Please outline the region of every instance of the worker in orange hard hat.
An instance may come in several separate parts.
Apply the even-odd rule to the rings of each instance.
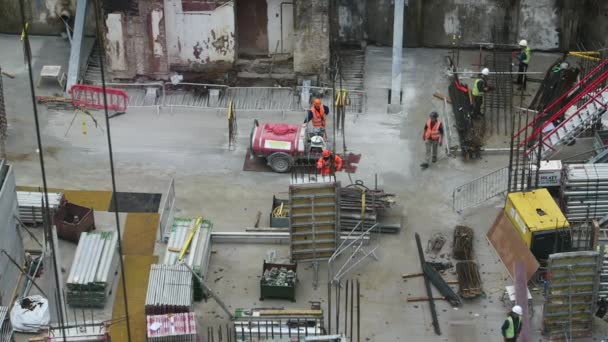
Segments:
[[[317,98],[313,99],[313,104],[309,110],[308,110],[306,119],[305,119],[304,123],[311,121],[313,126],[316,128],[321,128],[325,129],[326,125],[326,116],[329,115],[329,108],[322,104],[321,100]]]
[[[333,166],[332,163],[332,151],[325,149],[322,153],[322,157],[318,159],[316,167],[320,172],[323,176],[332,174],[332,166],[334,171],[341,171],[343,162],[340,156],[336,155],[333,155]]]

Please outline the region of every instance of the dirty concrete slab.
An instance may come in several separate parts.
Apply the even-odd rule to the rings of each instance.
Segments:
[[[367,114],[348,116],[346,136],[348,150],[363,154],[357,173],[352,175],[339,174],[339,180],[345,183],[360,179],[372,185],[377,174],[379,186],[400,196],[396,216],[405,216],[405,225],[399,235],[382,236],[378,261],[367,262],[348,276],[360,279],[362,288],[362,338],[371,341],[485,341],[498,339],[500,326],[508,308],[499,299],[503,286],[510,283],[504,269],[485,240],[485,235],[504,201],[498,198],[460,214],[451,211],[452,188],[507,165],[507,155],[485,155],[482,159],[465,162],[442,151],[438,162],[423,172],[418,165],[425,154],[420,133],[429,112],[441,103],[432,98],[432,93],[448,87],[442,66],[446,50],[422,49],[406,49],[404,55],[404,109],[401,114],[387,114],[382,94],[389,86],[391,49],[374,47],[367,50],[366,90],[369,97]],[[272,194],[285,197],[290,176],[270,173],[246,172],[241,170],[253,118],[301,123],[303,113],[239,112],[239,137],[236,150],[228,152],[225,113],[215,110],[163,109],[158,116],[155,109],[136,109],[110,120],[118,191],[165,192],[171,178],[175,179],[177,216],[189,217],[203,215],[213,221],[215,229],[221,231],[242,231],[253,224],[257,211],[263,212],[260,226],[267,226]],[[441,302],[436,303],[443,335],[438,337],[432,331],[428,303],[407,303],[407,296],[426,295],[421,279],[401,280],[401,273],[419,272],[419,263],[413,233],[419,232],[424,242],[437,232],[449,238],[443,252],[449,254],[449,240],[456,224],[468,225],[476,231],[475,248],[481,270],[486,297],[465,303],[458,311]],[[66,134],[74,113],[50,112],[40,107],[44,143],[57,149],[45,159],[49,186],[82,189],[110,189],[109,165],[102,113],[92,113],[100,124],[97,129],[90,118],[77,116],[75,125]],[[210,269],[210,284],[231,308],[258,306],[307,307],[309,300],[327,301],[327,266],[322,263],[320,271],[320,287],[315,290],[312,286],[313,273],[309,265],[302,264],[296,304],[272,300],[259,302],[259,277],[263,259],[269,249],[276,249],[281,256],[289,255],[286,246],[216,244],[213,248]],[[7,97],[10,130],[8,143],[9,161],[14,165],[18,185],[37,185],[41,184],[29,103],[26,74],[22,69],[8,86],[13,96]],[[228,321],[213,300],[196,305],[198,316],[204,327],[223,325]],[[541,300],[535,291],[534,340],[539,340]],[[19,65],[23,58],[12,49],[1,49],[0,57],[10,60],[11,65]],[[0,42],[18,48],[17,37],[0,35]],[[47,54],[62,52],[61,48],[50,46]],[[597,337],[605,333],[605,326],[598,325]],[[83,120],[87,126],[87,134],[83,136],[81,128]]]

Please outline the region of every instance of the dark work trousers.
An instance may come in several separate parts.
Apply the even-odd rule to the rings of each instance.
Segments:
[[[483,96],[472,96],[473,100],[474,110],[474,115],[475,117],[479,117],[482,116],[481,109],[483,102]]]
[[[517,83],[518,84],[520,84],[525,91],[526,88],[527,81],[527,77],[524,73],[527,71],[528,67],[528,64],[522,63],[520,61],[518,72],[521,74],[518,74]]]

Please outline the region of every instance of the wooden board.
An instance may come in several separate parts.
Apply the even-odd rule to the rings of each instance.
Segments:
[[[501,211],[486,236],[491,245],[492,245],[511,276],[512,280],[515,278],[514,267],[516,261],[520,260],[524,262],[526,267],[527,280],[530,280],[540,266],[537,260],[526,245],[518,232],[511,222],[506,216],[503,211]]]

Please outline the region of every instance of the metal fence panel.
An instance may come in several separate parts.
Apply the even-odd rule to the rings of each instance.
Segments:
[[[456,212],[460,212],[465,209],[479,204],[507,191],[508,183],[508,167],[504,167],[486,175],[478,178],[470,182],[455,188],[453,192],[453,208]]]
[[[332,88],[324,87],[314,87],[298,86],[296,88],[298,96],[298,110],[302,110],[309,109],[314,98],[318,98],[322,100],[324,104],[330,107],[335,102],[334,95]],[[367,99],[367,95],[365,91],[359,90],[343,89],[347,91],[347,98],[346,113],[361,114],[366,111]]]
[[[226,100],[228,86],[212,84],[184,83],[180,83],[176,85],[167,82],[164,86],[165,95],[163,105],[163,107],[170,107],[172,111],[174,107],[197,108],[227,108],[227,98]]]
[[[157,114],[160,114],[160,108],[164,101],[164,84],[161,82],[153,82],[151,83],[107,83],[106,86],[108,87],[125,90],[129,97],[127,107],[130,108],[156,108]]]
[[[238,110],[248,110],[252,111],[259,110],[287,111],[295,109],[295,104],[297,101],[296,94],[293,88],[279,87],[232,87],[227,89],[227,95],[223,104],[222,108],[227,108],[228,104],[227,100],[232,100],[234,108]]]

